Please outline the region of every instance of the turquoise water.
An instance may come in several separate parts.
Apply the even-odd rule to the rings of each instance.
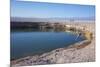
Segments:
[[[50,31],[46,31],[42,32],[44,31],[30,30],[26,31],[28,30],[18,30],[16,31],[11,32],[11,59],[15,59],[20,58],[31,55],[41,54],[47,52],[48,52],[55,49],[69,46],[70,45],[76,43],[74,42],[78,42],[84,40],[84,39],[83,37],[79,37],[76,41],[75,39],[77,36],[77,34],[74,34],[70,32],[66,32],[62,31],[60,32]]]

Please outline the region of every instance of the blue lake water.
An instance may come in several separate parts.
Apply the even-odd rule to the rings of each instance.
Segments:
[[[41,54],[45,52],[46,52],[59,48],[66,47],[77,42],[84,40],[84,39],[83,37],[79,37],[76,41],[75,39],[77,36],[78,35],[71,32],[61,32],[47,31],[48,32],[44,31],[46,32],[40,31],[14,31],[12,32],[11,33],[11,59],[21,58],[27,56],[32,55]]]

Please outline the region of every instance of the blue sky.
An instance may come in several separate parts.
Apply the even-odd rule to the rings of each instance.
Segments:
[[[66,4],[61,4],[47,3],[33,2],[25,2],[21,1],[11,0],[11,17],[19,17],[32,18],[36,18],[34,17],[39,18],[53,18],[58,17],[62,18],[75,17],[94,17],[95,15],[95,6],[91,5],[80,5]]]

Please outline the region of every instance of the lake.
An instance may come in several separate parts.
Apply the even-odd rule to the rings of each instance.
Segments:
[[[21,29],[19,30],[15,30],[11,31],[10,42],[11,40],[11,59],[16,59],[28,56],[40,54],[54,50],[54,49],[66,47],[77,42],[84,40],[84,38],[82,37],[80,37],[76,40],[75,40],[77,36],[77,34],[71,32],[57,31],[52,30],[52,29],[44,31],[32,29],[25,29],[21,30]]]

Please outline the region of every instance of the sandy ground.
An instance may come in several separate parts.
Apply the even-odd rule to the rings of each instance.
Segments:
[[[94,62],[95,60],[95,24],[93,23],[89,23],[85,24],[87,23],[83,24],[81,23],[80,25],[78,22],[77,26],[85,26],[86,28],[87,29],[91,32],[93,33],[93,38],[90,44],[89,44],[79,49],[76,47],[62,48],[57,49],[47,53],[41,54],[43,55],[30,56],[23,58],[17,60],[11,61],[11,65],[14,66],[24,66],[35,65],[39,65],[43,64],[41,65],[46,64],[56,64],[60,63],[58,64],[65,63],[70,63],[85,62]],[[84,45],[85,45],[85,44],[81,42],[83,46]],[[77,43],[74,45],[79,44],[81,43]],[[74,23],[73,25],[75,25]]]

